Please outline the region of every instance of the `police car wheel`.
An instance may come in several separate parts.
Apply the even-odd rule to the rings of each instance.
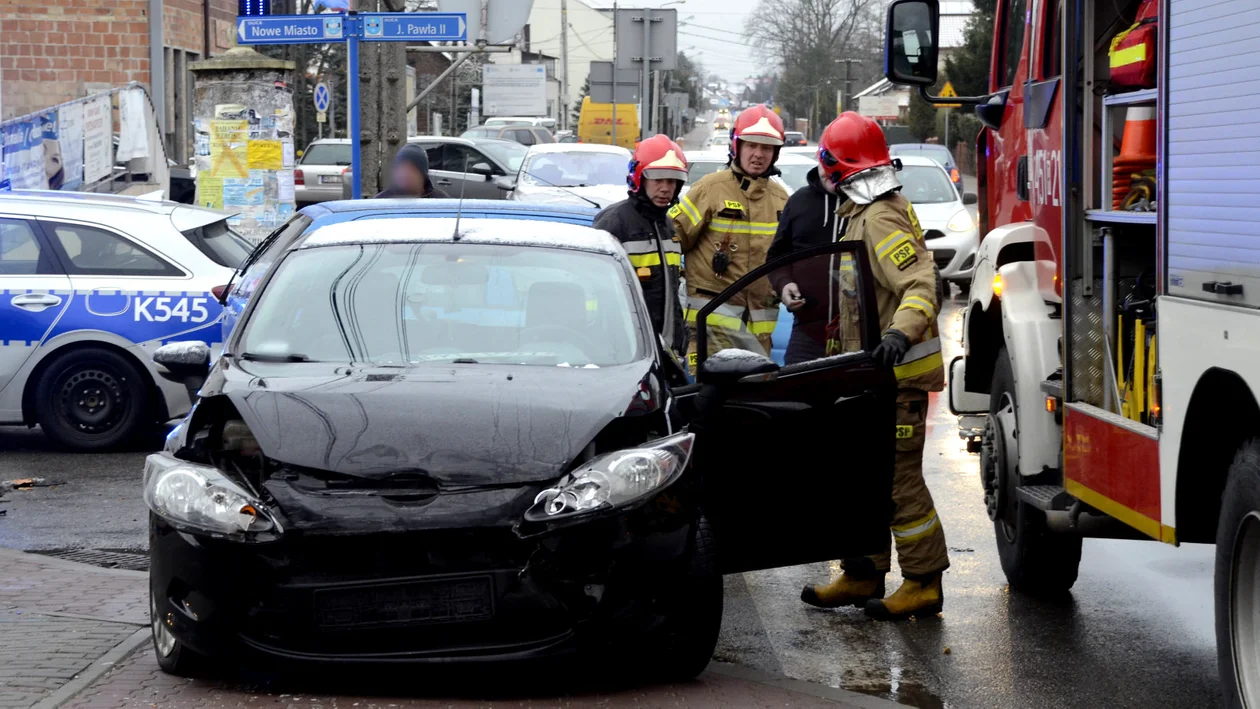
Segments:
[[[122,355],[112,351],[98,348],[84,348],[59,356],[43,373],[36,389],[36,418],[46,434],[67,448],[82,451],[93,451],[111,448],[132,441],[152,420],[149,395],[144,374]]]

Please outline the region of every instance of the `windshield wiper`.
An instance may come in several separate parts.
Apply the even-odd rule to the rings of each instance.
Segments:
[[[306,354],[294,353],[278,355],[250,353],[246,352],[239,356],[241,360],[278,363],[285,362],[310,362],[312,361]]]

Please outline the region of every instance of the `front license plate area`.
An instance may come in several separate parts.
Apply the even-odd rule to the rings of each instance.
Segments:
[[[493,617],[493,584],[491,576],[467,576],[434,580],[411,581],[317,590],[314,595],[315,625],[324,630],[362,629],[481,621]]]

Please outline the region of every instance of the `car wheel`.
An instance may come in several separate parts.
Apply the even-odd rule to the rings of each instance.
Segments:
[[[48,436],[67,448],[84,452],[109,449],[133,440],[154,422],[146,376],[124,355],[105,349],[92,347],[75,350],[57,357],[42,373],[35,392],[36,419]]]
[[[722,576],[717,572],[715,539],[706,519],[702,517],[697,525],[695,544],[688,574],[673,590],[657,649],[658,674],[666,681],[685,681],[696,677],[707,667],[713,655],[721,625],[724,593]]]
[[[957,281],[956,284],[959,288],[960,294],[965,299],[969,294],[971,287],[972,283],[970,279],[963,281]]]
[[[1014,490],[1023,482],[1018,471],[1018,440],[1015,385],[1009,355],[1004,347],[998,352],[991,389],[990,409],[986,421],[981,454],[981,478],[985,488],[986,508],[993,522],[1000,563],[1012,589],[1032,595],[1053,596],[1067,593],[1077,578],[1083,539],[1078,535],[1053,533],[1046,525],[1044,512],[1019,501]]]
[[[1260,570],[1260,440],[1250,440],[1238,451],[1228,473],[1217,530],[1215,569],[1215,621],[1217,640],[1218,670],[1227,705],[1230,709],[1260,705]]]
[[[150,615],[153,646],[159,667],[165,673],[183,677],[198,677],[210,674],[211,664],[207,658],[185,647],[169,630],[158,613],[156,597],[151,589],[150,598]]]

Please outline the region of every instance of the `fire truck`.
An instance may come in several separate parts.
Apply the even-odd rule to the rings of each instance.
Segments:
[[[1076,580],[1083,537],[1143,537],[1174,545],[1190,542],[1216,543],[1215,607],[1220,675],[1229,705],[1260,707],[1260,271],[1260,1],[1243,0],[997,0],[987,96],[937,99],[927,92],[938,80],[939,10],[937,0],[895,0],[889,7],[884,72],[893,83],[915,87],[931,103],[970,103],[985,126],[977,140],[981,244],[963,322],[964,355],[949,364],[948,400],[970,449],[978,452],[984,501],[994,525],[1001,564],[1013,590],[1039,594],[1065,593]]]

